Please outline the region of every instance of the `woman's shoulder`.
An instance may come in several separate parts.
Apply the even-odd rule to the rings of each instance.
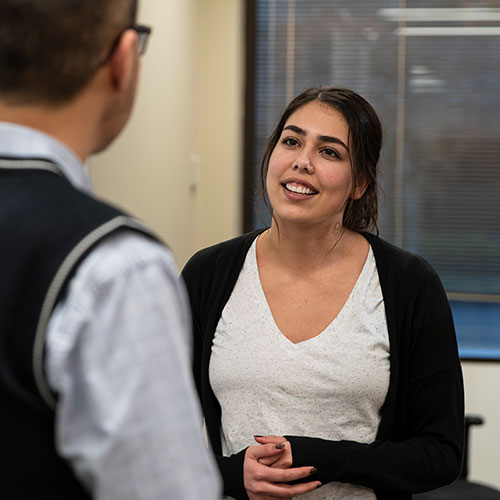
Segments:
[[[235,261],[245,256],[252,243],[258,235],[264,231],[264,229],[260,229],[218,243],[202,249],[196,252],[188,261],[183,270],[183,274],[194,271],[199,272],[206,270],[214,270],[222,263],[226,269]]]
[[[422,256],[402,248],[378,236],[371,233],[361,233],[368,241],[373,251],[379,272],[395,275],[401,278],[410,278],[416,280],[435,280],[438,276],[436,271],[430,263]]]

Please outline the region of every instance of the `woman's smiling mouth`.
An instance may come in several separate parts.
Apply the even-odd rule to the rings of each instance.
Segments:
[[[302,195],[313,195],[317,194],[317,191],[305,185],[293,182],[287,182],[283,184],[282,184],[285,188],[287,190],[293,193],[299,194]]]

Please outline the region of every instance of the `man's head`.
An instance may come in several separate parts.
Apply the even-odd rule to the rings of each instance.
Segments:
[[[39,129],[65,143],[82,159],[107,147],[120,132],[128,120],[135,98],[139,66],[139,56],[150,29],[134,25],[138,0],[0,0],[0,119]]]
[[[137,9],[137,0],[0,0],[0,100],[10,105],[40,105],[56,107],[74,99],[85,87],[100,67],[106,62],[122,30],[134,23]]]

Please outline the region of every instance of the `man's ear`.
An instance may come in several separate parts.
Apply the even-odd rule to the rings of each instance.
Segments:
[[[136,33],[132,30],[126,30],[122,35],[108,63],[110,78],[113,89],[119,92],[129,87],[131,79],[135,79],[135,74],[138,56],[137,37]]]

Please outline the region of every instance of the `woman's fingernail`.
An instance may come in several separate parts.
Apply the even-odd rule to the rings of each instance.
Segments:
[[[310,471],[310,475],[312,475],[317,473],[317,469],[318,468],[312,467]]]
[[[254,435],[254,438],[258,438],[263,437],[263,435]]]
[[[323,485],[321,484],[323,483],[319,482],[316,487],[317,488],[319,488]]]
[[[285,444],[283,443],[278,443],[280,444],[276,444],[275,447],[276,449],[280,449],[284,448]]]

